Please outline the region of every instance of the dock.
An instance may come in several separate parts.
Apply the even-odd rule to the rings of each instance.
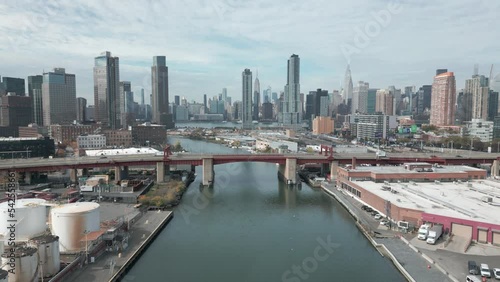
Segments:
[[[129,246],[123,253],[108,253],[99,258],[95,263],[91,263],[67,277],[64,281],[73,281],[77,282],[92,281],[107,281],[112,282],[126,280],[126,276],[128,271],[140,257],[143,253],[167,224],[173,216],[173,211],[148,211],[130,228]]]

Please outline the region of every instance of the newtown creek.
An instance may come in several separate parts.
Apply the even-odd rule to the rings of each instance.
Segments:
[[[215,166],[215,182],[213,188],[200,188],[201,176],[201,167],[196,168],[196,180],[190,185],[181,202],[174,210],[174,217],[124,277],[123,281],[212,282],[268,282],[276,281],[291,282],[308,281],[312,282],[341,281],[407,281],[389,260],[381,256],[358,229],[350,215],[332,198],[319,189],[311,188],[303,182],[301,187],[288,187],[278,180],[276,163],[254,163],[246,162]],[[169,143],[174,144],[179,140],[185,149],[193,153],[248,153],[242,150],[232,149],[216,144],[186,139],[169,137]]]

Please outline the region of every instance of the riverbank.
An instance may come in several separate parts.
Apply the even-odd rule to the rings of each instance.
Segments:
[[[456,281],[438,269],[440,268],[429,267],[429,262],[413,250],[401,240],[398,233],[393,231],[381,229],[378,228],[378,223],[364,213],[354,200],[345,195],[340,191],[336,189],[333,185],[324,183],[321,187],[325,193],[331,196],[346,209],[355,221],[356,225],[374,247],[382,256],[390,259],[396,267],[408,281]]]

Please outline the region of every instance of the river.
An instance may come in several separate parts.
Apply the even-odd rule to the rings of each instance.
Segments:
[[[406,281],[389,260],[382,257],[356,227],[352,218],[335,200],[318,189],[311,188],[304,184],[299,188],[289,188],[277,180],[277,165],[264,163],[236,163],[215,166],[215,182],[213,188],[200,188],[201,168],[197,167],[197,179],[190,186],[183,198],[182,202],[174,211],[174,217],[129,272],[123,281],[164,281],[179,282],[222,281],[255,282],[278,281],[290,282],[309,281],[313,282],[338,281]],[[191,152],[227,153],[235,151],[221,145],[185,139],[168,138],[171,145],[179,140],[184,148]]]

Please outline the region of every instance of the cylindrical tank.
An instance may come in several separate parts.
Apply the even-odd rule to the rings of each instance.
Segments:
[[[39,261],[42,267],[42,273],[43,277],[49,277],[53,276],[59,272],[60,268],[59,237],[52,235],[42,235],[31,239],[28,244],[29,246],[36,247],[38,250]]]
[[[13,282],[38,281],[38,259],[37,248],[29,247],[25,245],[17,245],[14,252],[8,251],[1,256],[2,264],[2,268],[7,271],[13,267],[14,271],[9,273],[8,278],[8,282]]]
[[[0,282],[8,282],[8,272],[6,270],[2,269],[0,269]]]
[[[9,206],[9,202],[0,203],[0,234],[4,235],[5,242],[11,238],[16,241],[26,241],[33,237],[41,234],[45,232],[47,228],[47,220],[45,200],[32,198],[34,199],[18,199],[13,206]],[[11,234],[10,224],[15,224],[15,232]]]
[[[84,250],[85,246],[82,242],[86,234],[91,232],[100,230],[100,221],[99,204],[91,202],[79,202],[53,207],[51,210],[51,229],[53,235],[59,236],[60,253],[72,253]]]

